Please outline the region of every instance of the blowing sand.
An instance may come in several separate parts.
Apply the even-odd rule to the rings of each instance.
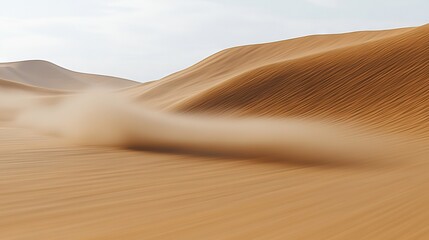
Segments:
[[[267,44],[239,47],[222,51],[189,68],[157,81],[142,85],[123,79],[72,72],[46,62],[34,61],[0,64],[0,184],[0,239],[425,239],[429,237],[428,183],[429,157],[429,30],[428,25],[414,28],[305,37]]]

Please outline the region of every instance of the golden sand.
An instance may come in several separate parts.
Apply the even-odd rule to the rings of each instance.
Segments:
[[[0,239],[215,239],[425,239],[429,238],[429,91],[429,25],[393,30],[310,36],[278,42],[232,48],[220,52],[184,70],[153,82],[142,84],[118,78],[73,72],[44,61],[31,61],[0,64],[0,194]]]

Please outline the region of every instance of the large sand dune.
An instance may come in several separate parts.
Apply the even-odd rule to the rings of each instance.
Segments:
[[[231,48],[220,52],[186,69],[154,82],[141,84],[118,78],[73,72],[44,61],[30,61],[0,64],[0,239],[429,239],[429,174],[429,25],[412,28],[311,36],[277,42]]]
[[[386,127],[394,124],[410,130],[416,128],[429,130],[429,115],[427,111],[429,104],[429,85],[427,81],[429,77],[429,24],[392,36],[387,37],[382,39],[344,47],[299,58],[261,66],[229,79],[224,83],[208,89],[189,99],[179,104],[178,109],[183,111],[238,112],[255,115],[308,116],[330,117],[339,120],[357,120],[361,122],[376,122]]]
[[[412,29],[410,28],[381,31],[355,32],[343,34],[323,35],[317,35],[270,43],[236,47],[222,51],[186,69],[149,84],[135,87],[130,92],[145,102],[150,102],[156,105],[167,106],[206,90],[214,86],[222,83],[236,76],[257,68],[271,64],[288,60],[292,60],[349,46],[353,46],[398,35]],[[173,89],[178,91],[169,91]]]

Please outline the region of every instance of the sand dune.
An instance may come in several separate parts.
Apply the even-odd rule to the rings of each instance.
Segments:
[[[224,83],[208,89],[178,105],[178,109],[182,111],[218,112],[240,112],[241,114],[264,115],[327,117],[339,120],[357,120],[361,122],[378,123],[377,127],[391,125],[400,126],[404,129],[411,130],[416,128],[429,130],[429,116],[426,111],[429,105],[429,24],[387,38],[332,50],[278,63],[266,65],[249,71],[230,79]]]
[[[412,30],[410,28],[379,31],[356,32],[343,34],[323,35],[317,35],[270,43],[236,47],[222,51],[182,71],[173,74],[153,83],[142,86],[137,86],[131,89],[130,93],[140,99],[158,106],[168,106],[187,98],[236,76],[256,68],[278,62],[295,59],[344,47],[351,46],[386,38],[400,34]]]
[[[429,149],[429,25],[412,28],[311,36],[277,42],[231,48],[220,52],[184,70],[153,82],[141,84],[118,78],[72,72],[45,61],[30,61],[0,64],[0,128],[0,239],[328,239],[425,239],[429,237],[428,185]]]
[[[57,90],[50,89],[37,87],[28,85],[13,81],[4,80],[0,79],[0,88],[2,92],[2,93],[9,92],[14,92],[12,93],[21,92],[25,92],[37,94],[45,94],[49,95],[50,94],[54,94],[65,93],[65,92]]]
[[[113,77],[82,73],[74,72],[60,67],[50,62],[37,60],[33,60],[31,61],[13,62],[0,64],[0,79],[2,79],[37,87],[59,90],[82,90],[86,88],[96,87],[101,88],[122,88],[137,85],[137,83],[129,80]]]

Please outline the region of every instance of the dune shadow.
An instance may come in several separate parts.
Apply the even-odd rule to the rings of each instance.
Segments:
[[[129,146],[124,149],[135,151],[148,152],[163,154],[171,154],[185,156],[195,158],[204,158],[205,160],[216,161],[248,161],[249,163],[264,164],[273,164],[294,167],[306,167],[329,168],[366,168],[374,164],[367,162],[354,161],[352,160],[341,161],[337,159],[317,158],[306,159],[298,157],[273,157],[248,155],[244,154],[230,153],[211,151],[186,150],[173,147],[151,147],[133,146]]]

